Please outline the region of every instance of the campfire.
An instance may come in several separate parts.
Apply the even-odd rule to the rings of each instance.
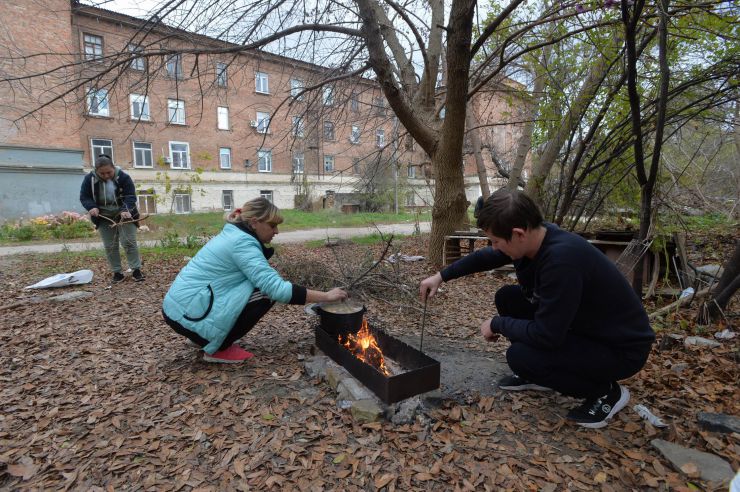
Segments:
[[[355,357],[376,369],[388,377],[391,374],[386,365],[384,356],[374,336],[370,331],[367,320],[363,318],[361,329],[355,334],[349,333],[345,336],[340,337],[340,341]]]

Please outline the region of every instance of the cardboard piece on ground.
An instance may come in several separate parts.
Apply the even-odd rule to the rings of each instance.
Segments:
[[[93,272],[90,270],[80,270],[70,273],[65,273],[57,274],[42,280],[32,285],[25,287],[27,289],[39,289],[63,287],[73,285],[86,284],[91,282],[93,277]]]

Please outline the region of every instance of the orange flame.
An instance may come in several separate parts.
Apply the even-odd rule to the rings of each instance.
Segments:
[[[346,339],[343,344],[354,356],[377,369],[385,375],[391,375],[386,366],[382,352],[375,338],[370,331],[367,321],[363,319],[361,328],[356,335],[351,333],[346,335]]]

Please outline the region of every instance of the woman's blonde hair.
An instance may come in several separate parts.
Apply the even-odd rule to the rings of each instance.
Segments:
[[[248,220],[254,217],[259,221],[277,225],[283,222],[283,218],[280,213],[279,209],[272,203],[264,197],[259,197],[248,201],[240,208],[235,209],[226,216],[226,222],[233,223],[248,222]]]

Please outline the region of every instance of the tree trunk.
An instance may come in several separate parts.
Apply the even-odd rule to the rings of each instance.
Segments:
[[[516,190],[519,185],[522,173],[526,160],[531,148],[532,137],[535,126],[535,119],[538,112],[539,106],[545,86],[547,68],[551,50],[551,44],[542,49],[542,58],[539,64],[533,63],[532,72],[535,76],[532,95],[531,99],[531,103],[525,106],[524,117],[524,126],[517,147],[515,160],[511,169],[507,188],[511,190]]]
[[[472,28],[475,0],[454,0],[451,7],[447,32],[447,88],[446,111],[438,146],[431,155],[433,168],[435,172],[435,193],[432,214],[432,226],[428,256],[432,264],[441,265],[444,236],[449,235],[461,226],[466,215],[468,202],[465,194],[464,173],[462,158],[466,114]]]
[[[490,188],[488,183],[487,172],[481,151],[481,143],[478,126],[479,124],[471,102],[468,107],[466,116],[468,132],[476,165],[477,172],[483,199],[486,200],[490,195]]]
[[[704,304],[703,309],[700,309],[697,321],[700,324],[708,324],[718,320],[732,297],[740,287],[740,240],[737,240],[734,252],[723,267],[724,271],[720,278],[711,300]]]
[[[542,154],[533,162],[531,175],[527,181],[526,193],[541,207],[544,202],[544,185],[547,177],[569,135],[573,132],[591,103],[609,69],[610,63],[607,58],[596,52],[593,57],[595,60],[579,92],[558,126],[554,129],[554,133],[548,141]],[[621,42],[621,33],[616,33],[614,42]]]

